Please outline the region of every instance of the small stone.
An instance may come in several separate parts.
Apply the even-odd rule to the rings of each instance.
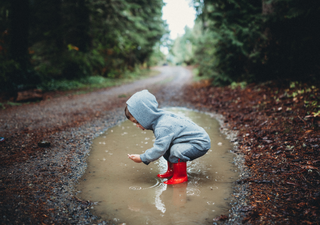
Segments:
[[[46,141],[42,141],[38,143],[38,146],[41,147],[49,147],[50,146],[50,142]]]

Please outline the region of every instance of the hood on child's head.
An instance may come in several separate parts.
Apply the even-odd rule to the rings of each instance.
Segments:
[[[146,129],[152,129],[152,127],[153,123],[157,120],[162,113],[163,111],[159,109],[158,108],[158,103],[154,95],[152,94],[147,90],[143,90],[138,92],[131,96],[127,102],[126,101],[128,108],[129,111],[136,120]]]

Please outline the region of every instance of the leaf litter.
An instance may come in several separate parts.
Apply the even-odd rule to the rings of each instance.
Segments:
[[[288,81],[282,82],[272,82],[260,84],[250,84],[244,88],[238,87],[234,88],[228,87],[212,87],[203,82],[187,87],[185,93],[185,100],[197,105],[199,108],[204,107],[211,111],[219,113],[225,116],[225,121],[233,129],[239,132],[238,138],[239,150],[245,157],[245,164],[250,172],[250,177],[238,180],[237,184],[248,184],[250,192],[249,199],[249,206],[244,207],[245,216],[242,222],[252,224],[320,224],[320,158],[319,154],[320,132],[320,94],[319,83],[305,83]]]
[[[244,88],[218,87],[209,87],[208,82],[189,86],[185,89],[182,101],[207,111],[215,112],[223,115],[230,128],[239,134],[237,138],[238,151],[245,156],[245,165],[250,171],[250,177],[241,177],[236,184],[249,187],[248,204],[239,207],[240,212],[245,214],[242,222],[250,224],[320,224],[319,210],[320,194],[319,182],[320,178],[319,169],[320,164],[319,149],[319,109],[319,84],[305,84],[294,82],[284,82],[280,83],[272,82],[258,85],[252,84]],[[92,221],[93,216],[89,212],[89,208],[94,204],[77,198],[68,188],[68,184],[77,180],[76,175],[70,175],[70,171],[83,164],[84,156],[83,151],[78,147],[85,145],[89,147],[88,130],[82,131],[81,137],[76,137],[77,130],[93,118],[100,119],[107,116],[96,112],[109,110],[113,107],[117,108],[125,102],[125,98],[116,104],[109,104],[105,109],[89,110],[84,114],[76,113],[71,115],[71,119],[63,121],[52,127],[48,126],[32,129],[25,127],[8,127],[11,133],[5,137],[5,141],[0,143],[2,175],[8,174],[0,178],[1,208],[1,214],[3,223],[23,222],[27,224],[39,223],[43,224],[66,223],[75,223],[81,221]],[[35,174],[28,170],[29,166],[20,166],[47,156],[55,160],[49,161],[38,161],[34,168]],[[91,133],[96,133],[102,130],[100,122],[90,124]],[[37,145],[44,140],[53,144],[47,149]],[[113,115],[109,116],[109,122],[119,120],[118,111]],[[213,220],[219,223],[228,220],[224,214]],[[244,196],[235,195],[238,200]],[[62,133],[66,135],[62,137],[56,137]],[[54,149],[61,149],[57,151],[49,153]],[[13,165],[16,170],[11,170]],[[84,214],[78,213],[85,210]],[[63,201],[63,204],[56,204]]]

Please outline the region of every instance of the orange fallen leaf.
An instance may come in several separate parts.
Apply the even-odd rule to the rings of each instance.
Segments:
[[[301,166],[301,168],[306,169],[313,169],[317,170],[319,168],[312,166],[309,165],[305,166]]]

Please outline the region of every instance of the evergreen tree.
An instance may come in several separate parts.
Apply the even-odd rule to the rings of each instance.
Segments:
[[[171,52],[175,57],[175,63],[179,65],[184,63],[185,64],[189,65],[193,63],[194,57],[194,48],[193,41],[194,43],[193,31],[192,29],[186,26],[184,35],[180,37],[177,37],[174,41]]]
[[[197,20],[201,20],[203,25],[203,34],[208,37],[206,40],[207,44],[211,43],[213,50],[209,51],[201,47],[204,42],[199,42],[196,54],[207,60],[208,64],[205,65],[199,61],[200,57],[196,57],[196,61],[199,65],[199,70],[205,72],[213,77],[216,84],[229,84],[233,82],[245,81],[254,82],[264,81],[272,79],[302,79],[311,75],[315,78],[319,76],[319,70],[317,63],[320,57],[318,50],[320,46],[318,41],[320,37],[319,26],[315,25],[315,21],[319,21],[320,13],[320,1],[312,0],[306,2],[302,0],[271,0],[267,1],[241,0],[194,0],[194,5],[198,13]]]
[[[41,76],[39,81],[48,81],[52,79],[73,79],[97,74],[109,77],[117,77],[127,70],[133,70],[137,66],[145,64],[149,61],[155,46],[166,32],[166,26],[161,17],[163,4],[162,0],[149,1],[145,0],[63,0],[49,0],[45,1],[35,0],[28,1],[15,0],[11,1],[3,0],[0,6],[0,20],[6,22],[0,25],[1,30],[0,47],[0,75],[3,87],[12,81],[9,74],[19,74],[17,80],[21,80],[21,84],[27,85],[29,79],[21,79],[27,77],[28,71],[33,71]],[[9,33],[9,38],[5,39],[5,33]],[[16,73],[19,67],[23,73]],[[30,79],[31,84],[35,81]],[[19,85],[15,82],[14,86]]]
[[[18,62],[22,70],[26,70],[28,63],[28,47],[29,15],[29,2],[24,0],[12,0],[11,7],[11,14],[10,39],[11,37],[10,50],[12,59]]]

